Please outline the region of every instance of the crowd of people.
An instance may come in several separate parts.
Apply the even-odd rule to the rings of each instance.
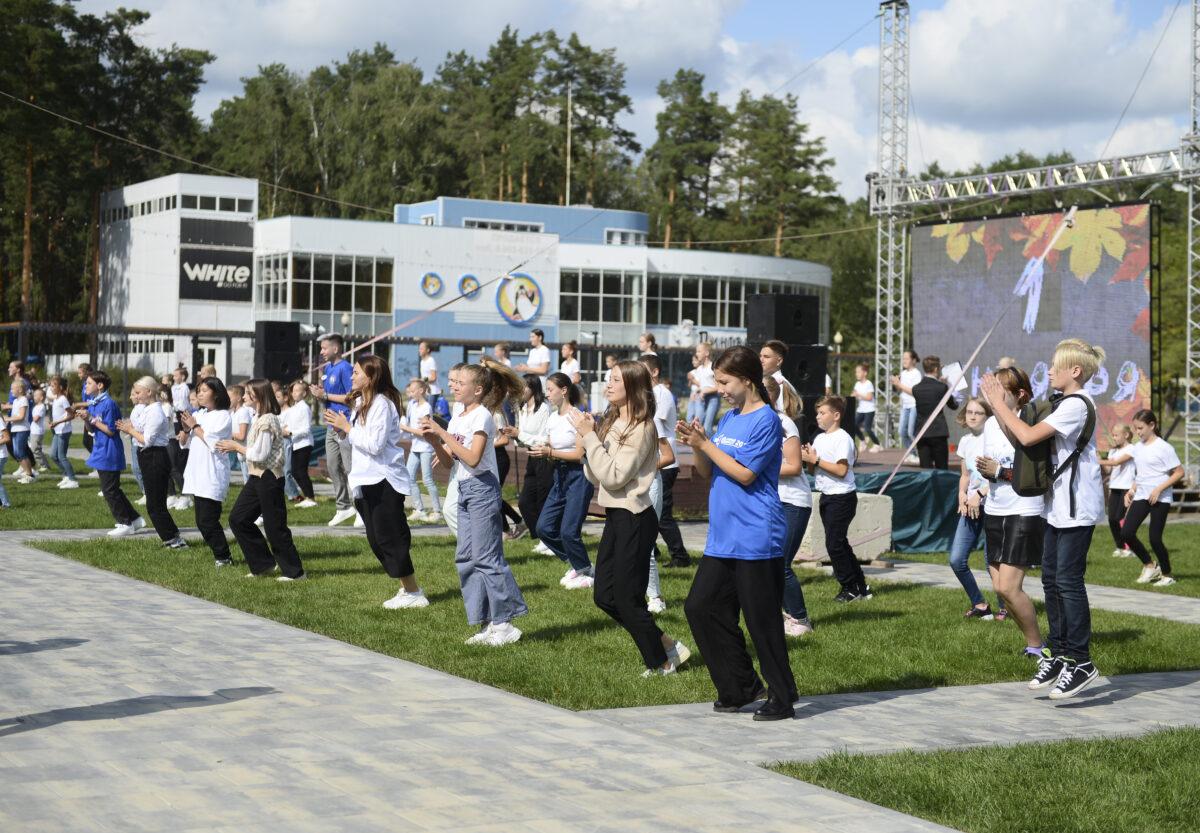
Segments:
[[[316,505],[308,469],[313,445],[309,395],[321,403],[336,525],[353,519],[397,590],[381,604],[394,611],[429,607],[411,557],[411,522],[443,518],[457,539],[455,561],[472,645],[503,647],[522,639],[516,620],[530,612],[504,552],[504,541],[531,535],[536,551],[562,561],[564,590],[590,589],[594,603],[630,635],[648,676],[675,674],[692,656],[687,644],[661,631],[652,617],[666,609],[658,569],[691,564],[672,510],[680,446],[690,448],[695,474],[709,481],[708,538],[683,610],[716,689],[715,710],[732,713],[765,698],[755,720],[790,718],[796,693],[785,641],[814,632],[792,562],[813,512],[814,491],[841,604],[870,600],[873,594],[848,538],[858,502],[854,469],[859,454],[880,448],[873,430],[875,395],[866,364],[856,367],[854,438],[842,428],[847,400],[828,394],[815,403],[816,434],[804,439],[796,424],[801,398],[782,372],[787,344],[695,350],[683,419],[650,333],[639,341],[637,358],[607,357],[603,401],[583,406],[577,345],[563,344],[557,371],[541,331],[534,329],[526,362],[513,366],[506,344],[474,363],[455,363],[442,378],[429,345],[421,343],[419,371],[400,394],[387,361],[370,354],[347,361],[340,335],[322,339],[320,381],[279,386],[260,378],[227,388],[208,366],[191,386],[183,366],[169,378],[142,377],[131,387],[131,414],[124,418],[105,372],[81,366],[85,402],[74,404],[61,376],[33,390],[16,362],[3,437],[25,484],[49,467],[32,425],[55,433],[50,458],[63,472],[60,488],[79,487],[67,453],[73,418],[83,418],[89,457],[114,520],[113,536],[131,535],[146,525],[120,486],[127,434],[150,521],[166,548],[187,548],[167,508],[189,508],[218,568],[233,564],[220,518],[234,469],[245,482],[228,519],[252,577],[296,581],[307,577],[288,525],[288,508]],[[1103,361],[1103,350],[1068,339],[1051,359],[1050,383],[1063,396],[1033,422],[1020,413],[1033,400],[1029,378],[1016,366],[983,377],[980,395],[963,402],[958,529],[949,561],[970,599],[969,618],[1014,619],[1037,666],[1029,688],[1053,687],[1051,698],[1071,697],[1096,678],[1083,570],[1094,526],[1108,509],[1117,552],[1130,552],[1146,565],[1138,581],[1173,582],[1161,527],[1182,469],[1151,412],[1141,411],[1104,462],[1096,455],[1094,405],[1082,387]],[[908,397],[900,424],[926,466],[946,467],[948,427],[938,410],[947,392],[938,359],[908,352],[894,385]],[[1022,480],[1021,455],[1045,443],[1054,469],[1038,491]],[[981,536],[998,605],[993,611],[974,580],[966,558]],[[1028,569],[1041,565],[1046,598],[1048,639],[1022,586]],[[512,446],[527,451],[517,510],[502,498]],[[605,511],[600,543],[591,553],[581,531],[593,500]],[[451,472],[444,496],[432,476],[436,465]],[[1153,560],[1136,536],[1148,517]],[[759,662],[756,672],[738,621],[743,619]],[[1102,495],[1101,466],[1113,468],[1109,499]],[[659,565],[658,538],[669,554]]]

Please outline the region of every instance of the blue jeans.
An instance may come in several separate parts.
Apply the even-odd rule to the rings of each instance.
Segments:
[[[407,470],[414,483],[413,504],[415,511],[425,511],[417,479],[417,473],[419,468],[431,505],[431,511],[437,513],[441,512],[437,485],[434,479],[432,468],[433,451],[424,452],[410,452],[406,461]]]
[[[916,429],[916,407],[906,408],[901,408],[900,421],[900,433],[902,450],[906,450],[911,446]]]
[[[808,618],[802,588],[792,569],[792,561],[802,542],[812,511],[811,507],[800,507],[784,502],[783,506],[786,528],[783,549],[784,577],[783,586],[783,607],[786,613],[794,618],[802,621]]]
[[[720,402],[720,395],[716,393],[703,396],[703,424],[706,434],[711,438]]]
[[[0,480],[0,507],[10,508],[11,506],[8,494],[2,480]],[[4,465],[7,461],[7,457],[0,458],[0,474],[3,474]]]
[[[491,623],[500,624],[510,622],[513,618],[527,614],[528,608],[504,555],[502,543],[502,523],[499,509],[500,485],[491,472],[459,480],[458,513],[458,538],[455,560],[468,621],[472,625]]]
[[[1091,627],[1089,603],[1084,580],[1088,552],[1094,528],[1090,526],[1059,529],[1047,524],[1042,564],[1042,579],[1049,630],[1048,645],[1055,655],[1079,663],[1090,661],[1090,647]]]
[[[984,517],[982,511],[976,520],[960,515],[949,554],[950,566],[966,592],[972,605],[982,605],[985,601],[969,566],[969,555],[979,539],[984,523]]]
[[[145,495],[145,489],[136,447],[131,440],[130,445],[130,449],[131,469],[140,491]]]
[[[71,437],[71,432],[53,435],[51,447],[51,458],[69,480],[75,480],[75,474],[67,453]]]
[[[685,422],[690,425],[694,419],[702,419],[703,413],[703,404],[701,400],[697,399],[693,399],[689,397],[686,413]]]
[[[558,461],[555,465],[550,493],[538,519],[537,536],[558,558],[570,564],[577,572],[590,571],[592,566],[581,536],[582,526],[593,495],[593,486],[585,477],[582,464]]]
[[[12,458],[18,465],[22,460],[29,459],[32,465],[33,460],[28,445],[29,432],[25,431],[10,431],[12,447]]]
[[[284,471],[283,482],[285,498],[290,500],[300,495],[301,492],[299,487],[292,475],[292,462],[291,457],[293,448],[291,438],[286,436],[284,439]]]

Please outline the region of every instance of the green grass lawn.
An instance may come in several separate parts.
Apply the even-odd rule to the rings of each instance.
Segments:
[[[1113,541],[1107,525],[1097,526],[1089,552],[1086,579],[1088,583],[1200,598],[1200,524],[1168,524],[1164,533],[1164,542],[1170,552],[1172,571],[1178,583],[1164,588],[1134,583],[1141,569],[1141,563],[1135,558],[1112,558]],[[944,553],[896,553],[894,558],[948,565],[948,556]],[[971,555],[971,566],[976,569],[986,569],[982,551]],[[1141,529],[1143,542],[1148,545],[1148,528],[1144,525]],[[990,588],[983,585],[984,593],[990,596]],[[1031,575],[1040,576],[1040,571],[1031,571]]]
[[[906,752],[879,756],[836,754],[811,763],[786,763],[772,767],[778,772],[969,833],[1015,833],[1019,831],[1054,831],[1058,833],[1164,833],[1196,830],[1200,803],[1196,782],[1200,775],[1200,729],[1169,729],[1140,737],[1063,742],[931,752]]]
[[[532,612],[516,623],[526,634],[520,643],[500,650],[462,645],[472,631],[466,623],[453,561],[453,540],[447,537],[413,539],[418,578],[434,604],[419,611],[386,611],[379,605],[396,591],[361,538],[298,538],[310,581],[296,584],[244,579],[245,568],[214,569],[210,551],[196,540],[187,552],[164,551],[152,537],[140,536],[134,540],[44,541],[42,547],[71,558],[391,655],[569,708],[580,709],[706,701],[715,696],[699,656],[684,673],[664,678],[640,679],[642,665],[631,639],[594,606],[587,591],[565,591],[557,584],[564,568],[556,559],[533,554],[528,539],[507,544],[510,561]],[[877,584],[875,599],[843,607],[831,601],[838,589],[831,577],[800,571],[816,632],[812,637],[790,641],[791,660],[801,694],[944,686],[1027,679],[1032,665],[1017,654],[1023,644],[1013,623],[963,622],[961,593],[906,584]],[[1132,615],[1095,611],[1095,657],[1105,675],[1200,667],[1200,627]],[[681,609],[693,570],[663,570],[668,610],[657,618],[664,630],[695,647]]]

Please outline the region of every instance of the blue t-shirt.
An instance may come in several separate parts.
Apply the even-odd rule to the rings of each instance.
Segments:
[[[115,435],[111,437],[99,429],[94,430],[94,439],[92,452],[85,463],[94,469],[102,471],[123,471],[125,467],[124,447],[116,428],[116,422],[122,417],[120,407],[104,392],[88,404],[89,423],[91,417],[99,417],[106,427],[113,431]]]
[[[342,395],[347,394],[351,391],[352,365],[343,358],[334,363],[326,366],[322,379],[323,389],[328,393]],[[328,401],[326,407],[349,418],[351,413],[349,407],[340,403]]]
[[[743,486],[713,465],[709,501],[709,525],[704,554],[717,557],[755,560],[781,557],[786,526],[778,488],[779,473],[782,462],[782,425],[774,410],[766,405],[744,416],[739,410],[728,411],[722,418],[711,442],[757,475],[749,486]]]

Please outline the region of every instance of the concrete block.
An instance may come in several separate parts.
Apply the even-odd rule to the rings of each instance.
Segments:
[[[851,524],[848,537],[857,558],[860,562],[869,563],[891,549],[892,513],[892,497],[859,492],[858,497],[857,512]],[[796,562],[808,561],[829,563],[829,559],[825,544],[825,535],[819,512],[820,493],[813,493],[813,510],[806,533],[794,558]]]

